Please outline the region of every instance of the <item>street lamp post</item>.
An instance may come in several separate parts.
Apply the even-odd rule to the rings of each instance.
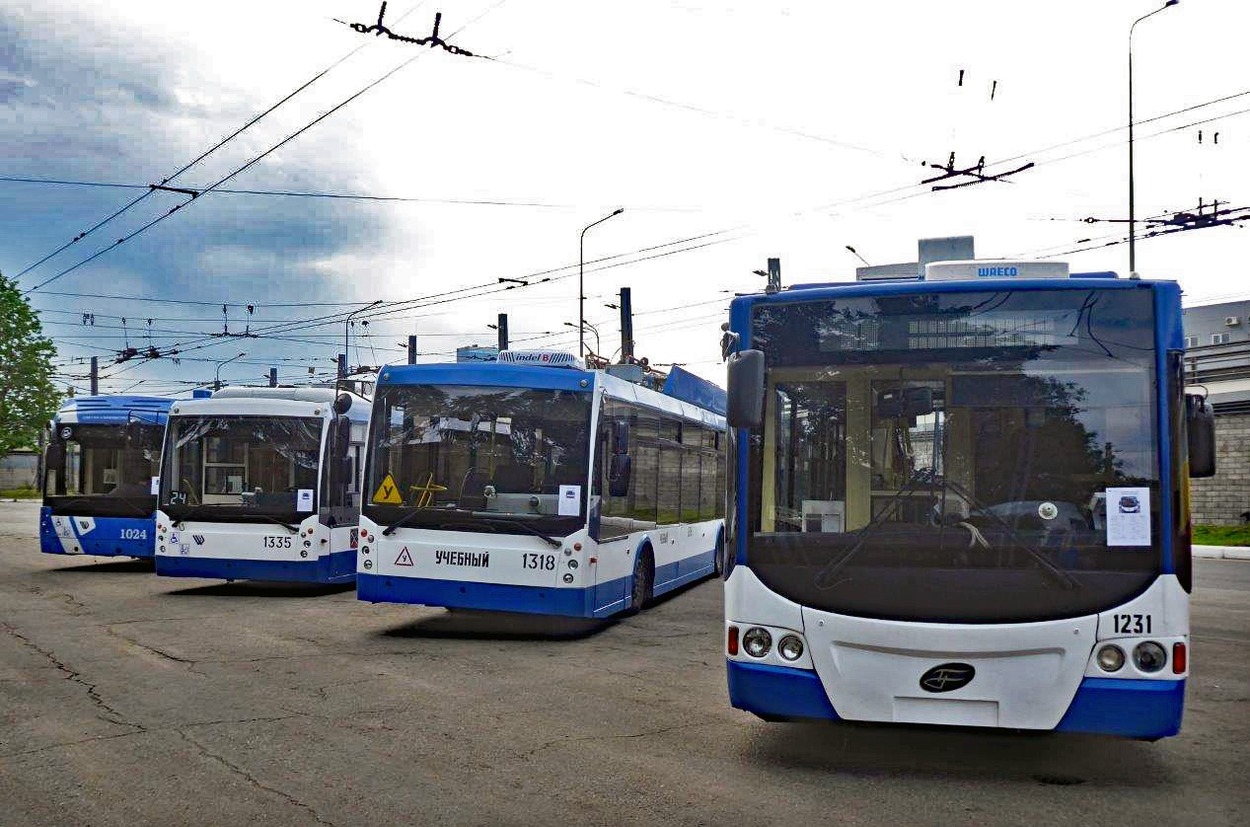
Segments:
[[[597,225],[623,212],[625,208],[619,208],[608,215],[586,226],[581,232],[579,244],[579,356],[585,356],[584,331],[584,299],[584,239],[587,231]]]
[[[354,317],[358,314],[382,304],[383,300],[379,299],[348,314],[345,318],[344,345],[344,360],[341,378],[345,378],[347,374],[347,367],[349,348],[348,340],[349,328]]]
[[[1132,46],[1134,30],[1139,23],[1177,4],[1180,0],[1166,0],[1163,6],[1135,20],[1130,28],[1128,48],[1128,113],[1129,117],[1128,146],[1129,170],[1129,263],[1130,279],[1138,279],[1135,264],[1135,192],[1134,169],[1134,124],[1133,101],[1133,57]]]
[[[601,356],[601,345],[599,332],[596,326],[589,322],[582,320],[582,330],[589,328],[594,333],[596,341],[595,355]],[[576,327],[578,326],[569,321],[565,321],[563,324],[570,327]]]
[[[214,385],[214,390],[221,390],[220,371],[223,366],[240,358],[247,354],[244,352],[240,352],[235,357],[222,361],[217,364]]]

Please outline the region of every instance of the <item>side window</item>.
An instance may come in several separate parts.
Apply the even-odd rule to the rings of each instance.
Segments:
[[[659,479],[657,509],[658,513],[657,522],[661,524],[672,524],[680,522],[683,448],[680,442],[680,433],[679,424],[674,420],[660,420],[658,445],[660,455],[659,462]]]
[[[659,422],[654,417],[640,414],[631,421],[631,444],[632,472],[630,502],[631,517],[635,520],[652,524],[656,523],[658,518],[660,457],[659,441]]]
[[[679,424],[682,447],[682,479],[680,516],[683,523],[699,522],[701,505],[701,460],[703,433],[702,427],[694,423],[686,422]]]

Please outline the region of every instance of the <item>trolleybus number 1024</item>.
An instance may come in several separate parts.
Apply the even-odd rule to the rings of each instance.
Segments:
[[[548,571],[554,571],[556,567],[556,556],[551,554],[526,553],[522,555],[522,561],[523,569],[528,569]]]
[[[120,539],[125,540],[144,540],[148,539],[147,529],[138,529],[126,528],[120,530]]]
[[[1115,614],[1114,619],[1115,633],[1138,634],[1148,634],[1152,632],[1152,616],[1148,614]]]

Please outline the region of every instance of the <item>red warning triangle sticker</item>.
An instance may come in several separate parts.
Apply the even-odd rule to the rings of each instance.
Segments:
[[[393,565],[412,567],[414,564],[408,548],[404,546],[396,559]]]

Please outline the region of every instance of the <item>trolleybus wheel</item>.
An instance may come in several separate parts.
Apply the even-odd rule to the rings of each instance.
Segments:
[[[639,553],[635,563],[633,575],[633,584],[629,609],[630,614],[637,613],[649,603],[653,596],[654,565],[650,548],[645,546]]]

